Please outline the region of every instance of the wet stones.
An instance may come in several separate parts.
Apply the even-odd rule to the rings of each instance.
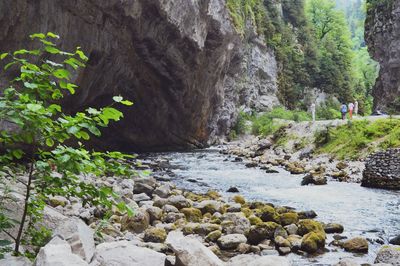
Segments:
[[[344,242],[343,244],[343,248],[347,251],[357,253],[368,253],[368,241],[365,239],[360,237],[356,237],[356,238],[351,239]]]

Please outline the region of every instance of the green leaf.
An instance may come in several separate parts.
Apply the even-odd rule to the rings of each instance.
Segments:
[[[9,55],[7,54],[9,53],[2,53],[0,56],[0,60],[2,60]]]
[[[108,124],[109,120],[119,121],[122,116],[123,118],[123,116],[122,112],[119,111],[114,108],[110,107],[107,107],[102,110],[102,114],[99,115],[100,119],[102,119],[105,124]]]
[[[97,115],[101,113],[100,111],[94,108],[91,107],[87,109],[87,111],[88,113],[93,115]]]
[[[30,52],[29,51],[25,49],[20,49],[22,50],[18,50],[13,53],[14,56],[22,54],[26,54]]]
[[[88,129],[90,132],[96,136],[100,136],[101,134],[100,130],[96,127],[94,126],[90,126]]]
[[[72,83],[68,83],[67,86],[67,88],[71,94],[75,94],[75,88],[79,87],[78,86]]]
[[[38,88],[38,85],[33,83],[25,82],[24,81],[24,86],[27,88],[31,89],[35,89]]]
[[[40,110],[41,108],[42,110],[42,105],[38,104],[27,104],[27,109],[33,112],[36,112]]]
[[[79,132],[81,137],[85,140],[89,140],[90,138],[89,134],[88,133],[84,131],[81,131]]]
[[[80,130],[80,128],[76,126],[71,126],[73,127],[69,127],[67,130],[68,133],[71,134],[75,134],[79,132]]]
[[[58,112],[61,112],[62,110],[61,106],[56,104],[51,104],[49,107],[50,110],[54,111],[54,110]]]
[[[46,138],[46,145],[50,147],[52,147],[54,145],[54,141],[52,139],[48,138],[47,140]]]
[[[132,106],[133,104],[134,103],[128,100],[124,100],[120,102],[122,103],[121,104],[128,106]]]
[[[5,65],[4,69],[7,70],[8,69],[13,65],[17,63],[17,61],[13,61]]]
[[[64,69],[58,69],[53,72],[53,76],[57,77],[55,78],[64,79],[69,79],[70,73],[68,70]]]
[[[18,149],[12,151],[12,155],[17,159],[21,159],[24,153],[22,150]]]
[[[45,50],[49,53],[54,54],[59,54],[61,51],[58,49],[52,46],[45,46]]]
[[[123,98],[122,96],[114,96],[113,99],[114,101],[119,103],[120,102],[124,99]]]
[[[87,61],[88,59],[88,58],[80,49],[79,51],[79,46],[76,52],[77,55],[79,56],[81,60]]]
[[[46,36],[42,33],[36,33],[29,36],[31,39],[39,38],[40,39],[44,39],[45,37]]]
[[[60,38],[60,36],[55,34],[51,32],[48,32],[47,35],[47,37],[58,39]]]

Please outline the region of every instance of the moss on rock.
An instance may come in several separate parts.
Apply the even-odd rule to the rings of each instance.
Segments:
[[[232,200],[236,203],[243,204],[247,203],[246,202],[243,196],[239,195],[236,195],[232,197]]]
[[[258,210],[257,213],[261,220],[265,222],[273,222],[278,223],[280,222],[279,217],[279,216],[274,208],[268,205],[265,205],[263,208]]]
[[[199,209],[193,208],[184,208],[179,211],[184,214],[187,220],[187,221],[192,222],[200,222],[202,219],[202,213]]]
[[[166,240],[167,234],[164,228],[155,228],[153,227],[148,229],[145,232],[143,240],[146,242],[162,243]]]
[[[215,242],[222,236],[222,232],[220,230],[216,230],[211,232],[206,236],[205,240],[208,242]]]
[[[280,225],[274,222],[263,222],[250,227],[248,235],[248,242],[251,244],[256,245],[260,243],[262,241],[266,239],[273,239],[276,228],[280,226]]]
[[[321,232],[325,239],[325,232],[322,224],[316,221],[309,219],[303,219],[305,220],[300,220],[298,224],[298,233],[303,236],[311,232],[315,232],[317,233]]]
[[[320,231],[321,232],[311,232],[304,235],[302,241],[301,245],[301,249],[306,252],[312,254],[325,247],[325,235],[324,233]]]
[[[254,215],[252,216],[250,216],[249,219],[251,225],[255,225],[259,224],[263,222],[260,218]]]
[[[280,215],[280,222],[282,226],[284,226],[297,223],[299,220],[298,214],[294,212],[287,212],[289,213],[284,213]]]

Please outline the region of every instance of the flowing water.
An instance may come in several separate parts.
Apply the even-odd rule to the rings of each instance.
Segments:
[[[390,238],[400,234],[400,192],[363,188],[358,184],[331,182],[323,186],[300,186],[302,175],[293,175],[281,169],[277,169],[279,173],[269,174],[259,168],[246,168],[244,163],[233,162],[233,157],[219,153],[216,148],[185,153],[168,153],[156,155],[170,160],[172,175],[174,176],[172,180],[178,187],[198,192],[206,192],[210,189],[219,190],[226,198],[232,194],[224,192],[232,186],[238,187],[241,195],[250,200],[260,200],[278,205],[294,207],[298,210],[314,210],[318,215],[317,220],[324,222],[334,222],[342,224],[345,228],[344,236],[350,237],[361,236],[367,238],[370,242],[370,252],[366,255],[356,255],[345,252],[338,248],[328,246],[329,251],[322,255],[305,258],[294,254],[288,255],[295,265],[329,265],[337,263],[342,257],[354,257],[361,262],[373,263],[377,250],[382,242],[387,243]],[[332,240],[331,234],[328,239],[327,244]]]

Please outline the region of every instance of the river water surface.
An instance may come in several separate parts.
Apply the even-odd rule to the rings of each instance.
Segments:
[[[184,153],[167,153],[156,156],[169,159],[174,176],[172,180],[179,188],[205,193],[210,189],[219,190],[226,198],[233,194],[224,192],[232,186],[238,187],[240,194],[251,200],[258,200],[272,203],[278,205],[294,207],[298,210],[314,210],[318,215],[317,220],[324,222],[334,222],[342,224],[345,228],[344,236],[350,237],[361,236],[367,238],[370,242],[370,252],[366,255],[353,255],[335,247],[327,247],[330,251],[320,256],[305,258],[292,254],[288,256],[295,265],[329,265],[337,263],[342,257],[354,257],[361,263],[373,263],[377,250],[382,242],[387,243],[390,238],[400,234],[400,192],[363,188],[359,184],[341,183],[332,181],[323,186],[300,186],[302,175],[292,175],[284,170],[278,169],[279,173],[270,174],[258,168],[247,168],[242,162],[234,162],[231,156],[222,154],[216,149],[203,150]],[[331,234],[328,239],[327,244],[332,240]]]

